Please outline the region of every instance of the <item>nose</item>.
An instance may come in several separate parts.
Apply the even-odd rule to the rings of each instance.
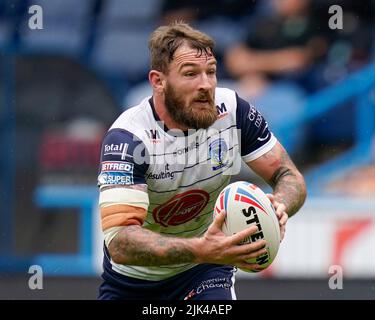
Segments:
[[[199,90],[206,91],[211,90],[214,86],[214,80],[207,75],[206,73],[202,73],[200,78],[199,89]]]

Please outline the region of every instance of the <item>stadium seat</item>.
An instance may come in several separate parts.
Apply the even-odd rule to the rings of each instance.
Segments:
[[[80,1],[73,0],[63,0],[65,1],[57,0],[29,0],[29,6],[36,5],[42,6],[43,12],[44,17],[60,17],[65,18],[66,21],[85,18],[91,14],[95,0],[78,0]]]
[[[81,23],[79,22],[62,22],[45,18],[44,24],[49,26],[39,30],[32,30],[28,28],[27,24],[23,25],[20,32],[21,44],[26,49],[39,52],[40,51],[54,52],[72,54],[80,54],[86,47],[86,43],[88,35],[88,27],[86,22]],[[68,29],[65,24],[70,24]]]
[[[223,17],[217,16],[218,17],[207,20],[200,21],[194,24],[195,27],[213,37],[215,41],[215,49],[218,54],[223,54],[226,48],[242,39],[245,29],[240,27],[241,25],[227,18]]]
[[[110,22],[120,22],[126,20],[139,20],[146,21],[155,18],[158,14],[161,2],[161,0],[105,0],[103,4],[102,18]]]
[[[137,27],[129,26],[125,28],[106,28],[98,32],[95,45],[93,49],[92,60],[95,65],[102,71],[108,74],[119,75],[125,76],[131,80],[137,81],[144,78],[149,68],[149,63],[148,40],[150,32],[152,32],[152,26]]]
[[[285,81],[275,81],[269,85],[261,95],[251,101],[254,104],[267,120],[271,129],[275,135],[282,139],[282,143],[289,153],[294,155],[296,152],[301,151],[306,142],[307,132],[304,125],[299,125],[291,132],[282,135],[282,128],[292,119],[298,119],[304,116],[305,110],[304,108],[306,99],[304,91],[296,83]]]
[[[5,21],[0,21],[0,47],[7,45],[11,38],[11,30],[12,32],[10,25]]]
[[[90,19],[93,7],[94,0],[84,0],[80,1],[68,0],[63,1],[55,0],[34,0],[29,2],[29,5],[38,5],[42,7],[43,11],[43,29],[37,30],[30,29],[28,25],[28,19],[25,19],[20,29],[20,33],[21,45],[27,49],[39,52],[45,50],[55,52],[73,54],[80,54],[86,47],[90,24]]]
[[[127,92],[125,97],[124,98],[122,107],[124,110],[136,105],[139,104],[144,97],[153,95],[152,94],[152,89],[148,81],[144,81],[130,88]]]

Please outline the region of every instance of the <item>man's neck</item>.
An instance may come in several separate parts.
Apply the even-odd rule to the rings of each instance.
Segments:
[[[176,123],[171,117],[165,105],[163,97],[159,95],[154,94],[153,97],[154,109],[160,119],[169,130],[178,129],[183,131],[187,131],[189,128]]]

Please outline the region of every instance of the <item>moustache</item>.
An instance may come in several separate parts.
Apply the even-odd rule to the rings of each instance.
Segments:
[[[206,92],[202,92],[198,94],[194,99],[195,101],[198,100],[207,100],[210,105],[214,104],[214,102],[213,98],[210,93]]]

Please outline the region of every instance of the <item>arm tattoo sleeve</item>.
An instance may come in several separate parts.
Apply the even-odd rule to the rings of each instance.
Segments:
[[[113,261],[117,263],[124,264],[150,266],[164,265],[196,262],[196,257],[194,253],[193,246],[194,239],[186,239],[163,236],[139,226],[128,226],[122,228],[115,238],[111,242],[109,250]]]
[[[291,160],[288,155],[284,150],[281,156],[280,165],[271,178],[269,184],[273,187],[276,200],[285,204],[288,215],[291,216],[297,212],[302,206],[305,200],[306,196],[306,188],[305,183],[303,177]]]

